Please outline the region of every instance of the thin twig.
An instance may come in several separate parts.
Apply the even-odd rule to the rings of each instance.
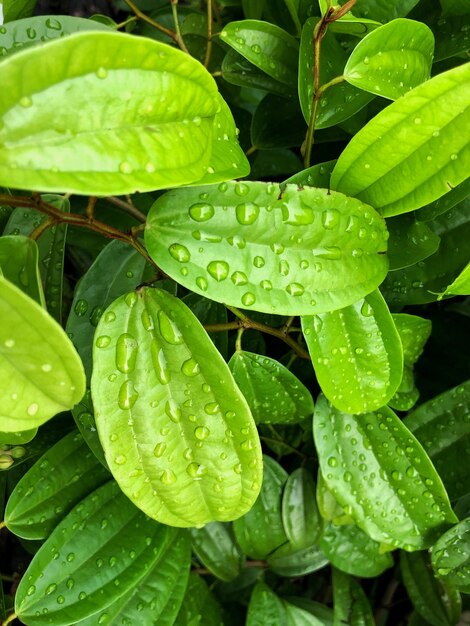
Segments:
[[[134,13],[136,17],[144,21],[169,37],[176,43],[179,44],[176,33],[170,29],[157,22],[145,14],[136,6],[132,0],[125,0],[126,3],[131,9]]]
[[[5,521],[0,521],[0,530],[5,527],[6,527],[6,525]]]
[[[260,439],[268,443],[273,443],[289,450],[290,452],[299,456],[303,459],[306,459],[305,455],[292,446],[288,444],[282,440],[280,440],[273,438],[260,435]]]
[[[146,222],[146,215],[140,211],[130,203],[123,200],[117,197],[113,196],[109,196],[104,198],[110,203],[122,209],[130,215],[137,219],[138,221],[142,222]]]
[[[6,626],[16,619],[18,617],[16,613],[14,613],[9,616],[2,622],[2,626]]]
[[[189,51],[186,46],[183,39],[180,28],[178,16],[178,0],[170,0],[171,4],[172,11],[176,37],[175,41],[177,42],[181,50],[189,54]]]
[[[204,64],[205,67],[208,68],[211,59],[212,49],[212,24],[213,20],[212,11],[212,0],[206,0],[207,4],[207,43]]]
[[[235,350],[238,352],[242,351],[242,346],[241,341],[243,333],[245,330],[242,326],[238,331],[235,344]]]

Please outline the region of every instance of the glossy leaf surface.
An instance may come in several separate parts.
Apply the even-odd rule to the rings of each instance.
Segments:
[[[35,0],[3,0],[2,5],[3,18],[5,22],[8,22],[22,18],[26,18],[30,16],[34,10],[35,4]]]
[[[288,186],[281,195],[279,185],[256,182],[238,182],[200,188],[170,191],[159,198],[150,210],[145,235],[146,244],[151,256],[164,271],[182,285],[206,297],[242,308],[280,314],[313,314],[346,306],[373,290],[386,274],[387,260],[383,253],[386,249],[386,233],[383,221],[372,209],[353,199],[319,189]]]
[[[329,189],[329,184],[331,173],[336,163],[336,159],[318,164],[294,174],[281,184],[281,189],[283,189],[286,183],[296,184],[300,187],[307,185],[309,186]]]
[[[77,431],[72,431],[48,450],[29,470],[16,485],[8,501],[5,513],[5,522],[10,531],[18,536],[29,539],[45,539],[57,524],[75,504],[110,478],[109,473],[101,466]]]
[[[316,496],[319,510],[323,519],[334,524],[335,526],[344,525],[350,525],[354,524],[354,521],[350,515],[346,513],[328,488],[320,471],[318,471],[317,486]]]
[[[441,297],[452,295],[470,295],[470,263],[465,266],[465,267],[462,271],[457,277],[446,289],[441,295]]]
[[[299,468],[290,474],[285,485],[282,500],[282,517],[285,532],[291,544],[297,548],[304,548],[316,543],[321,531],[321,519],[315,497],[315,484],[310,474],[304,468]]]
[[[462,460],[466,457],[468,448],[470,444],[470,380],[447,391],[421,405],[406,418],[404,422],[407,427],[421,443],[435,466],[445,485],[449,495],[452,500],[459,498],[470,492],[470,486],[468,480],[468,467]]]
[[[0,420],[0,431],[18,431],[31,429],[45,422],[57,413],[71,408],[83,396],[85,389],[85,378],[81,362],[70,341],[61,327],[46,313],[42,307],[0,275],[0,319],[8,320],[8,324],[2,324],[0,328],[0,394],[3,399]]]
[[[231,48],[224,58],[221,69],[223,78],[229,83],[243,87],[262,89],[271,93],[282,95],[291,95],[295,93],[294,88],[273,78],[262,71],[255,65],[251,63],[235,50]]]
[[[276,80],[292,87],[296,87],[298,57],[298,44],[295,38],[279,27],[269,23],[256,20],[232,21],[225,26],[220,35],[221,39],[258,68]]]
[[[395,392],[401,381],[403,366],[403,354],[399,336],[387,306],[380,293],[376,290],[348,307],[331,312],[302,318],[302,328],[313,363],[317,378],[323,392],[336,407],[349,413],[362,413],[380,408],[385,405]]]
[[[439,198],[467,178],[470,153],[465,131],[470,121],[470,94],[466,86],[470,76],[470,64],[465,64],[438,75],[415,88],[405,96],[384,109],[357,133],[340,156],[332,175],[331,182],[332,188],[358,198],[371,205],[386,217],[417,209]],[[412,177],[406,172],[414,172]]]
[[[388,255],[390,263],[390,270],[395,270],[405,268],[415,264],[435,253],[439,246],[440,241],[439,237],[426,223],[418,222],[412,214],[403,214],[387,220],[387,226],[390,236],[388,244]]]
[[[93,355],[94,365],[91,388],[97,426],[109,467],[124,493],[141,509],[158,521],[176,526],[198,526],[211,521],[227,521],[238,517],[250,509],[261,487],[262,465],[259,440],[251,414],[226,365],[196,318],[180,300],[160,289],[143,288],[115,300],[107,309],[97,327]]]
[[[334,626],[340,626],[345,623],[351,626],[374,626],[375,622],[366,596],[360,584],[353,578],[345,574],[334,568],[333,572]]]
[[[108,468],[105,458],[103,449],[98,434],[94,414],[94,409],[89,388],[87,388],[84,397],[72,408],[72,415],[79,430],[92,452],[104,467]]]
[[[442,535],[433,547],[432,556],[432,565],[438,577],[446,583],[459,588],[463,587],[467,592],[470,587],[470,518],[466,518]]]
[[[133,505],[120,491],[116,483],[112,480],[91,494],[71,511],[53,532],[34,557],[19,585],[16,597],[16,610],[21,620],[30,626],[45,624],[69,624],[87,618],[110,605],[142,580],[150,568],[160,561],[177,534],[176,529],[160,525],[149,519]],[[88,565],[92,559],[100,573],[91,577]]]
[[[8,235],[3,235],[0,240],[0,268],[4,277],[15,285],[28,296],[43,306],[45,305],[44,294],[38,268],[38,248],[36,242],[28,237]]]
[[[434,51],[434,37],[432,31],[424,23],[406,19],[397,19],[384,25],[370,33],[355,47],[346,64],[344,71],[344,76],[347,81],[357,87],[380,96],[394,100],[404,95],[410,90],[429,79]]]
[[[239,576],[245,558],[236,542],[229,525],[218,522],[212,522],[199,529],[191,529],[192,546],[196,555],[204,567],[208,569],[211,573],[219,579],[227,582]]]
[[[313,399],[308,389],[302,384],[298,378],[279,362],[271,358],[245,351],[236,351],[229,361],[229,367],[237,384],[249,404],[255,423],[292,423],[301,422],[313,414]]]
[[[89,32],[75,34],[33,49],[23,50],[0,64],[0,82],[7,87],[0,109],[1,128],[0,133],[0,183],[21,188],[103,195],[131,193],[193,182],[205,174],[211,155],[212,124],[218,108],[217,91],[214,81],[202,66],[188,55],[159,42],[112,32]],[[18,82],[15,77],[24,70],[24,80]],[[72,54],[75,60],[73,66],[66,61]],[[74,111],[65,105],[73,99]],[[56,103],[54,108],[49,107],[52,99]],[[26,136],[31,138],[31,142],[23,142]],[[93,100],[88,97],[91,90],[94,94]],[[127,103],[125,108],[121,106],[123,98]],[[106,115],[106,128],[101,122]]]
[[[256,559],[263,559],[288,540],[283,525],[281,511],[281,496],[287,477],[287,473],[278,463],[268,456],[264,456],[264,475],[260,494],[250,511],[233,523],[234,530],[237,541],[244,553]]]
[[[289,578],[294,577],[303,576],[316,571],[325,567],[329,562],[319,545],[315,544],[302,548],[296,548],[289,542],[276,550],[272,555],[267,557],[267,561],[271,570],[280,576]]]
[[[384,23],[393,19],[406,16],[418,2],[418,0],[397,0],[393,2],[388,2],[388,0],[357,0],[357,1],[354,7],[355,12],[368,18],[377,20]]]
[[[258,582],[251,595],[248,611],[246,626],[262,626],[269,624],[272,626],[283,626],[286,622],[286,609],[281,599],[263,582]]]
[[[357,525],[376,541],[411,551],[422,549],[431,545],[447,525],[456,521],[440,478],[420,444],[394,413],[385,406],[378,412],[355,416],[343,413],[329,405],[325,398],[321,397],[316,404],[314,423],[314,438],[323,477],[336,500],[351,514]]]

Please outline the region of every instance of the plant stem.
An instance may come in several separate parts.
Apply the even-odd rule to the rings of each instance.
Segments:
[[[254,153],[257,149],[255,146],[251,146],[245,153],[246,156],[249,156]]]
[[[2,626],[6,626],[16,619],[18,614],[14,613],[7,617],[7,619],[2,622]]]
[[[213,20],[212,9],[212,0],[206,0],[207,6],[207,43],[205,57],[204,61],[204,65],[207,69],[209,67],[212,51],[212,24]]]
[[[237,333],[237,336],[235,344],[235,350],[238,352],[242,351],[242,346],[241,341],[243,333],[245,329],[242,327],[240,327]]]
[[[50,219],[45,219],[39,226],[33,230],[29,237],[31,239],[35,241],[37,241],[42,234],[49,228],[54,226],[56,222]]]
[[[119,29],[123,28],[129,24],[137,21],[138,17],[135,15],[128,18],[128,19],[116,25],[116,28]]]
[[[179,45],[180,49],[189,54],[189,51],[186,46],[184,42],[183,38],[181,34],[178,16],[178,0],[170,0],[171,4],[172,11],[175,29],[176,38],[175,41]]]
[[[6,525],[5,521],[0,521],[0,530],[5,527],[6,527]]]
[[[323,84],[319,89],[319,98],[322,96],[327,89],[335,85],[345,81],[345,79],[343,75],[335,77],[328,82]]]
[[[292,453],[297,455],[304,459],[306,458],[304,454],[303,454],[292,446],[281,440],[280,440],[273,438],[260,435],[260,439],[267,442],[268,443],[273,443],[287,449]]]
[[[146,215],[133,206],[132,204],[114,196],[109,196],[105,198],[108,202],[122,209],[130,215],[136,219],[141,222],[146,222]]]
[[[160,24],[145,14],[136,6],[132,0],[125,0],[126,4],[131,8],[137,18],[144,21],[169,37],[176,43],[179,44],[177,33],[171,30]]]

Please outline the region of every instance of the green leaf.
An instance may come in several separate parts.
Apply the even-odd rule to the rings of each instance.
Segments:
[[[357,0],[354,6],[354,11],[365,17],[380,21],[381,22],[387,22],[393,19],[406,16],[413,8],[417,4],[419,0],[396,0],[392,2],[388,0]]]
[[[274,359],[245,351],[236,351],[229,361],[229,367],[237,384],[249,404],[255,423],[280,423],[289,424],[301,422],[312,415],[314,405],[312,396],[306,387],[284,366]]]
[[[241,5],[242,3],[243,13],[247,19],[252,19],[259,20],[262,16],[265,0],[242,0]]]
[[[15,608],[19,618],[29,626],[70,624],[89,617],[111,605],[139,583],[147,574],[149,569],[162,561],[177,535],[176,529],[157,524],[142,513],[121,493],[116,483],[111,481],[98,489],[77,505],[57,527],[36,554],[18,586],[15,603]],[[99,569],[103,567],[99,575],[90,576],[90,562]]]
[[[348,195],[354,196],[371,205],[386,217],[415,210],[443,196],[447,191],[467,178],[470,149],[466,140],[466,129],[470,122],[470,91],[465,87],[470,77],[470,64],[465,64],[438,75],[422,84],[384,109],[356,134],[339,157],[331,178],[331,187]]]
[[[327,487],[325,481],[320,471],[318,471],[317,486],[316,496],[319,510],[321,515],[324,520],[332,522],[336,526],[348,524],[354,524],[354,521],[350,515],[346,513],[336,500],[331,492]]]
[[[302,163],[297,153],[291,149],[280,149],[257,150],[253,156],[251,164],[252,166],[250,176],[252,180],[266,180],[268,181],[292,175],[302,167]]]
[[[204,567],[220,580],[227,582],[232,580],[240,574],[244,561],[244,557],[239,547],[236,542],[230,527],[226,524],[218,522],[212,522],[199,529],[190,529],[193,549],[197,557]]]
[[[342,82],[327,89],[322,95],[319,108],[317,114],[315,127],[319,129],[333,126],[349,118],[371,101],[374,96],[345,82]],[[303,27],[300,46],[298,87],[300,104],[306,122],[309,122],[310,115],[313,98],[313,72],[314,58],[312,42],[314,28],[319,18],[310,18],[305,23]],[[333,33],[328,31],[322,40],[321,49],[320,81],[322,85],[343,74],[348,55],[336,38]]]
[[[380,544],[373,540],[356,525],[342,525],[338,526],[326,521],[320,541],[320,546],[333,566],[349,574],[360,577],[376,577],[394,564],[390,553],[382,553]]]
[[[392,317],[400,337],[403,349],[404,361],[403,377],[399,387],[393,397],[388,402],[389,406],[398,410],[410,410],[419,398],[419,393],[414,381],[414,366],[422,353],[425,345],[431,333],[432,327],[431,321],[417,316],[406,314],[393,314]]]
[[[440,295],[439,299],[449,295],[470,295],[470,263],[468,263],[462,271],[452,283],[448,285],[444,292]]]
[[[97,432],[96,423],[94,416],[94,409],[91,397],[91,392],[87,387],[85,394],[79,403],[78,402],[72,410],[72,415],[80,432],[87,444],[101,464],[106,468],[108,467],[105,458],[103,449]]]
[[[5,23],[9,22],[23,18],[29,17],[32,13],[36,4],[36,0],[3,0],[3,20]]]
[[[334,615],[334,626],[341,626],[344,624],[351,626],[374,626],[375,622],[373,616],[372,611],[365,594],[359,583],[352,577],[333,568],[333,593]]]
[[[460,595],[456,590],[436,579],[432,571],[427,555],[421,552],[410,554],[401,551],[400,558],[401,572],[406,589],[416,611],[433,626],[454,626],[459,620],[461,613],[461,600]]]
[[[291,95],[296,93],[292,87],[282,82],[276,80],[259,69],[240,54],[231,48],[223,59],[221,70],[224,80],[231,84],[243,87],[262,89],[269,92],[281,95]]]
[[[287,479],[287,473],[278,463],[268,456],[264,456],[264,475],[260,494],[250,511],[235,521],[233,527],[237,541],[244,553],[256,559],[263,559],[277,548],[288,541],[283,525],[281,511],[281,501],[282,491]]]
[[[430,75],[434,49],[434,37],[430,28],[423,23],[407,19],[396,19],[374,30],[358,43],[349,57],[344,70],[344,78],[351,84],[361,89],[389,99],[394,100],[404,95],[410,90],[429,79]]]
[[[455,15],[448,15],[438,18],[435,24],[431,24],[436,38],[435,49],[434,62],[439,61],[461,55],[466,53],[470,46],[469,34],[468,32],[470,25],[470,12],[467,5],[467,11],[466,15],[459,16]]]
[[[458,15],[461,16],[469,13],[469,8],[468,3],[464,0],[440,0],[441,7],[444,14]]]
[[[387,306],[380,293],[376,290],[350,306],[339,310],[310,317],[302,317],[302,327],[307,346],[312,359],[316,375],[323,392],[334,406],[349,413],[363,413],[383,407],[396,391],[401,381],[403,368],[403,354],[399,336]]]
[[[302,597],[290,596],[288,598],[290,606],[296,606],[309,613],[320,622],[319,626],[333,626],[333,610],[325,605],[310,599],[304,596]]]
[[[244,20],[242,21],[233,21],[226,25],[220,34],[221,40],[225,42],[250,62],[272,78],[295,89],[297,82],[298,50],[298,43],[295,38],[278,26],[257,20]]]
[[[290,474],[285,485],[282,500],[282,519],[285,532],[291,544],[296,548],[305,548],[317,542],[322,529],[322,523],[315,496],[315,484],[309,472],[301,467]]]
[[[0,184],[22,188],[100,195],[132,193],[194,182],[204,175],[210,162],[213,120],[219,104],[214,80],[199,63],[179,50],[152,40],[113,32],[82,32],[50,42],[39,48],[25,50],[0,63],[0,82],[7,87],[0,108],[2,127],[0,131]],[[73,55],[74,65],[64,61]],[[20,71],[25,80],[16,80]],[[74,111],[66,104],[74,101]],[[101,123],[106,116],[106,127]]]
[[[18,21],[11,21],[0,30],[0,57],[14,54],[25,48],[63,37],[79,31],[110,30],[104,24],[88,19],[63,15],[45,16],[41,15],[24,19],[18,19]],[[19,0],[15,0],[16,5]]]
[[[327,558],[320,547],[315,544],[302,548],[295,548],[291,543],[282,546],[266,559],[271,570],[280,576],[290,578],[299,576],[303,576],[323,568],[329,563]]]
[[[188,306],[201,323],[205,326],[211,324],[219,324],[227,322],[227,309],[221,304],[194,293],[190,293],[183,298],[183,302]],[[223,357],[227,360],[228,356],[228,331],[214,332],[211,337],[214,344]]]
[[[0,327],[0,394],[2,398],[2,406],[0,418],[0,430],[14,432],[31,429],[43,423],[59,412],[69,409],[80,400],[85,391],[85,378],[81,362],[70,341],[63,330],[44,310],[41,306],[24,294],[5,278],[0,276],[0,319],[9,321]]]
[[[296,184],[300,187],[305,186],[317,187],[329,189],[329,184],[331,173],[336,163],[336,159],[326,162],[320,163],[297,173],[290,177],[281,184],[281,189],[284,189],[286,184]]]
[[[14,432],[10,432],[4,433],[0,432],[0,443],[3,444],[14,445],[19,444],[28,443],[34,439],[38,429],[34,427],[33,429],[24,431]]]
[[[384,223],[372,209],[352,199],[320,189],[289,186],[281,194],[279,185],[256,182],[235,182],[195,189],[190,188],[171,191],[158,198],[150,210],[145,233],[145,241],[150,255],[165,272],[181,284],[195,292],[220,302],[264,312],[290,315],[307,314],[332,310],[348,305],[371,291],[383,280],[387,266]]]
[[[430,227],[425,223],[417,221],[413,214],[404,214],[396,217],[387,219],[387,226],[390,236],[388,244],[388,255],[390,263],[390,271],[405,268],[413,265],[435,253],[439,247],[440,239],[438,235],[432,231]]]
[[[287,619],[287,626],[325,626],[325,622],[319,620],[313,615],[307,611],[297,606],[284,601],[284,606],[286,611]]]
[[[268,624],[271,626],[285,626],[287,617],[285,606],[281,599],[263,582],[258,582],[254,588],[251,596],[248,611],[246,626],[264,626]]]
[[[442,535],[435,544],[432,551],[432,565],[437,575],[446,584],[452,585],[458,589],[462,587],[466,594],[470,588],[470,518],[466,518]]]
[[[338,19],[329,24],[329,30],[348,35],[354,35],[360,37],[367,35],[370,32],[381,26],[380,22],[356,16],[350,11]],[[329,7],[327,0],[319,0],[320,9],[323,17],[325,14]]]
[[[447,489],[450,498],[454,500],[463,496],[470,492],[468,481],[468,466],[461,460],[466,458],[470,443],[470,380],[465,383],[447,391],[421,405],[404,420],[404,424],[422,444],[431,459]]]
[[[11,282],[28,296],[37,302],[42,306],[45,306],[44,294],[38,268],[38,248],[36,242],[28,237],[9,235],[5,235],[0,238],[0,267],[4,277]]]
[[[78,432],[73,431],[60,440],[45,453],[18,482],[7,503],[5,514],[5,523],[9,530],[18,536],[28,539],[45,539],[61,519],[84,497],[110,478],[109,474],[99,463]]]
[[[305,138],[307,127],[305,123],[297,100],[287,98],[273,94],[267,94],[258,105],[253,115],[251,129],[251,141],[253,146],[259,149],[286,148],[300,146]],[[282,120],[281,125],[278,120]]]
[[[174,624],[174,626],[223,626],[220,608],[218,604],[204,580],[196,574],[191,574],[189,580],[188,586],[181,609]],[[163,626],[173,626],[167,623],[161,625]]]
[[[76,347],[83,362],[88,379],[91,378],[93,338],[97,325],[105,309],[118,297],[141,284],[151,268],[142,256],[126,243],[115,240],[107,245],[98,256],[90,268],[84,275],[76,289],[66,326],[66,331]]]
[[[173,626],[185,596],[190,572],[190,547],[188,538],[185,533],[179,533],[166,548],[164,555],[142,579],[124,595],[102,611],[80,621],[77,626],[94,626],[101,623],[106,624],[139,624],[165,626]]]
[[[314,438],[322,474],[328,488],[339,503],[353,518],[356,524],[374,540],[411,551],[429,547],[448,525],[456,521],[440,478],[420,444],[392,410],[384,407],[379,411],[356,416],[343,413],[329,405],[322,396],[316,403],[314,422]]]
[[[193,314],[179,299],[160,289],[142,288],[119,298],[108,307],[97,327],[93,352],[94,365],[91,386],[96,422],[108,465],[121,488],[136,505],[154,519],[175,526],[199,526],[211,521],[230,521],[250,509],[259,492],[262,475],[261,449],[255,425],[245,400],[236,386],[228,367]]]

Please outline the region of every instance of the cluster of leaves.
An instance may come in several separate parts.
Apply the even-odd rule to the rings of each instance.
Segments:
[[[107,17],[33,16],[34,0],[3,1],[4,25],[0,27],[0,311],[0,501],[3,513],[0,618],[33,626],[88,625],[229,626],[456,625],[469,604],[470,582],[470,389],[462,333],[469,312],[470,272],[466,246],[470,225],[468,129],[470,125],[469,5],[465,0],[350,0],[342,5],[302,0],[125,1],[121,25]],[[24,574],[14,559],[34,555]]]

